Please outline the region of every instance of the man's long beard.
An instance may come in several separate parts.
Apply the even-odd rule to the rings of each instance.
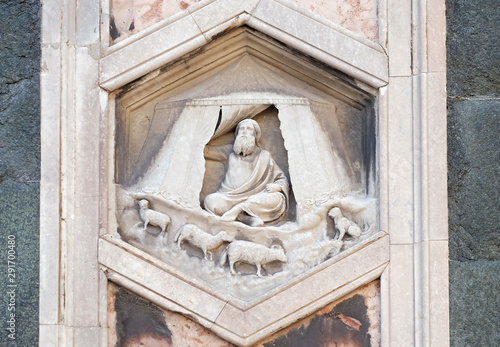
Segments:
[[[244,135],[240,135],[236,137],[233,147],[233,149],[236,154],[244,157],[249,155],[252,154],[255,148],[255,138],[246,136]]]

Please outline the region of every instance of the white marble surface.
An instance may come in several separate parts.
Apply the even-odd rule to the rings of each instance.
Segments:
[[[406,1],[402,2],[397,0],[387,0],[387,39],[384,46],[386,47],[389,56],[391,57],[389,67],[389,76],[407,76],[411,73],[412,65],[412,11],[411,2]]]
[[[410,77],[398,77],[392,79],[388,87],[388,108],[393,111],[389,114],[387,131],[388,139],[388,151],[393,154],[389,157],[387,170],[388,178],[388,197],[389,205],[388,209],[389,219],[389,229],[388,231],[391,235],[391,243],[395,244],[408,243],[412,243],[414,235],[414,194],[412,178],[413,178],[414,159],[413,144],[414,122],[412,118],[412,81]]]

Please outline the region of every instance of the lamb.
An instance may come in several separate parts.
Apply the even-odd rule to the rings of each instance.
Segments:
[[[214,236],[206,232],[200,228],[192,224],[187,224],[180,228],[176,234],[173,242],[177,242],[177,248],[180,249],[181,243],[185,240],[202,250],[204,254],[204,259],[207,260],[207,254],[211,261],[212,259],[212,251],[220,246],[225,242],[232,242],[234,239],[224,231],[220,231],[217,235]]]
[[[355,223],[343,216],[341,211],[339,207],[334,207],[328,212],[328,216],[333,219],[335,224],[335,228],[339,231],[339,235],[336,239],[341,241],[345,235],[345,233],[355,238],[358,238],[362,232],[360,227]]]
[[[150,225],[157,226],[161,228],[161,232],[165,232],[169,226],[171,222],[171,220],[169,216],[163,213],[159,212],[153,210],[148,208],[149,204],[148,200],[143,199],[138,202],[139,208],[139,213],[140,217],[144,223],[143,231],[146,231],[148,224]]]
[[[287,258],[282,247],[278,245],[274,245],[269,248],[262,245],[247,241],[237,240],[228,245],[221,256],[220,262],[220,266],[224,266],[227,258],[229,259],[230,271],[231,275],[235,275],[234,264],[238,262],[242,262],[257,266],[257,276],[262,278],[261,271],[262,265],[275,261],[287,262]]]

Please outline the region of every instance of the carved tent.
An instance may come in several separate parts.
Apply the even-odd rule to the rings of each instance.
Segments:
[[[363,189],[359,183],[355,186],[351,160],[344,148],[344,141],[336,116],[336,108],[331,96],[321,93],[295,78],[277,72],[245,54],[237,58],[215,76],[200,83],[195,89],[169,99],[156,105],[149,133],[130,178],[130,189],[146,193],[173,197],[185,205],[197,206],[202,185],[204,169],[203,149],[208,142],[232,131],[240,120],[253,117],[271,106],[277,107],[281,131],[288,153],[290,177],[296,199],[302,201],[308,199],[317,200],[331,193],[340,195]],[[318,118],[331,118],[330,127],[326,133],[322,128]],[[159,148],[155,148],[159,142],[157,136],[166,137]],[[153,133],[171,128],[170,134]],[[311,170],[303,170],[304,165]]]

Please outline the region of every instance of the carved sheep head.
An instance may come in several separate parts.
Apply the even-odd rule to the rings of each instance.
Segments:
[[[341,209],[337,207],[333,207],[328,213],[328,216],[333,219],[334,218],[342,215]]]
[[[288,260],[284,251],[283,247],[279,245],[275,244],[270,247],[271,250],[279,251],[278,252],[276,260],[278,260],[286,263]]]
[[[139,201],[138,204],[141,209],[147,209],[149,205],[149,204],[148,200],[144,199],[143,199]]]
[[[221,231],[219,234],[222,240],[228,242],[233,242],[234,240],[234,238],[226,233],[225,231]]]

